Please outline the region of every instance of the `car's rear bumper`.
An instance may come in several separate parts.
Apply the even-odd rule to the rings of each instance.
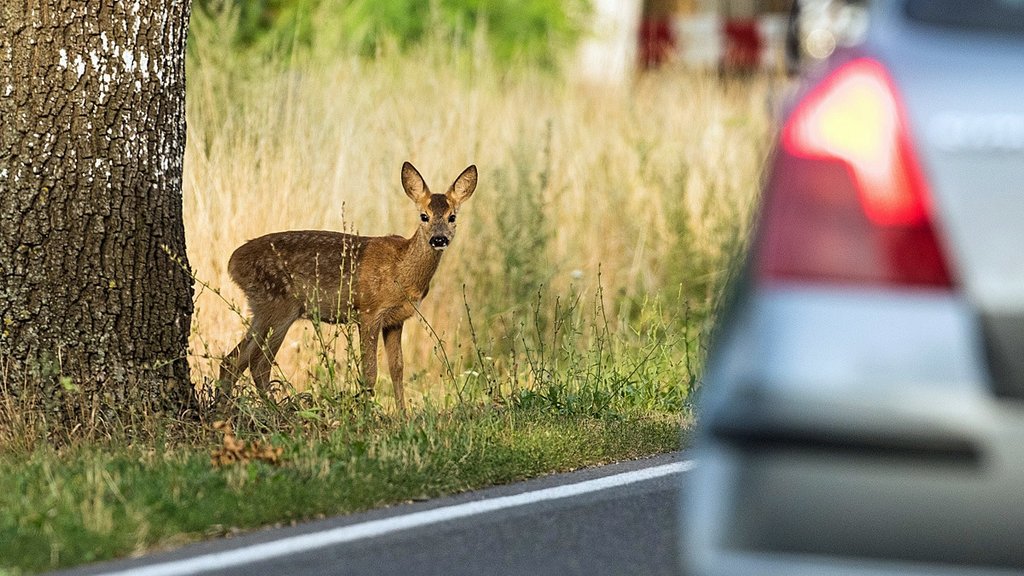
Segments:
[[[698,464],[689,481],[691,489],[683,503],[685,534],[683,548],[694,575],[819,574],[963,573],[970,567],[980,573],[1018,572],[1024,564],[1024,490],[1024,427],[1009,424],[1021,421],[1021,410],[980,402],[949,409],[924,410],[920,405],[901,410],[889,406],[865,420],[871,425],[849,425],[864,407],[832,403],[826,408],[804,404],[791,408],[825,415],[831,410],[846,411],[836,424],[824,424],[817,418],[802,418],[796,427],[763,420],[768,426],[723,427],[705,432],[696,453]],[[941,398],[926,403],[943,404]]]
[[[697,445],[698,464],[683,500],[683,551],[689,572],[696,575],[805,574],[996,574],[1018,572],[1024,565],[1024,440],[1021,406],[997,400],[990,391],[976,315],[962,299],[950,293],[934,293],[781,288],[750,295],[720,339],[707,373]]]

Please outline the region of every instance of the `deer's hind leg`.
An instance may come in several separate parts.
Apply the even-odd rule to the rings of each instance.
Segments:
[[[248,366],[248,353],[247,348],[252,339],[251,335],[248,331],[245,335],[232,351],[225,355],[220,365],[219,375],[217,383],[217,394],[222,399],[229,397],[233,386],[237,381]]]
[[[302,307],[294,300],[275,302],[265,307],[258,323],[255,314],[252,329],[250,333],[251,341],[246,350],[248,354],[248,365],[255,384],[259,390],[265,391],[269,389],[271,369],[275,358],[282,344],[291,325],[302,316]]]
[[[223,358],[220,368],[217,392],[220,402],[230,397],[233,386],[246,370],[249,369],[255,356],[259,349],[255,335],[261,333],[265,334],[269,326],[266,316],[254,314],[245,335],[239,342],[232,351]]]

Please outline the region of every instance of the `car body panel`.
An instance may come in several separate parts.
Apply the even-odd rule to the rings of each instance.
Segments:
[[[970,395],[984,395],[987,384],[982,350],[978,345],[979,328],[973,310],[961,296],[945,291],[892,291],[876,288],[854,288],[778,284],[752,291],[733,312],[711,360],[705,381],[723,382],[722,386],[708,386],[704,393],[713,394],[732,383],[756,379],[762,387],[787,387],[788,393],[827,394],[840,393],[874,397],[921,386],[934,391],[951,387]]]

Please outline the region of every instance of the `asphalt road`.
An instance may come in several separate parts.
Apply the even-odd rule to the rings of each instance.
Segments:
[[[644,460],[612,465],[418,503],[196,544],[171,552],[130,560],[89,566],[60,573],[65,575],[170,576],[205,574],[249,576],[350,574],[415,576],[422,575],[623,575],[678,575],[677,491],[692,463],[677,453]]]

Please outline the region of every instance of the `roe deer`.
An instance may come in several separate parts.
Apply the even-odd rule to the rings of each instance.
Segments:
[[[398,410],[404,411],[402,336],[402,324],[416,312],[415,305],[426,296],[444,250],[452,240],[456,226],[456,212],[473,193],[478,183],[476,166],[467,167],[444,194],[432,194],[418,171],[406,161],[400,174],[404,191],[419,209],[421,223],[411,238],[393,236],[371,237],[321,230],[276,232],[251,240],[236,249],[228,263],[229,274],[245,293],[252,315],[249,331],[222,362],[219,379],[220,394],[226,396],[247,367],[257,387],[267,390],[272,363],[290,326],[298,319],[315,317],[330,324],[356,322],[359,334],[363,383],[372,393],[377,375],[378,336],[382,331]]]

